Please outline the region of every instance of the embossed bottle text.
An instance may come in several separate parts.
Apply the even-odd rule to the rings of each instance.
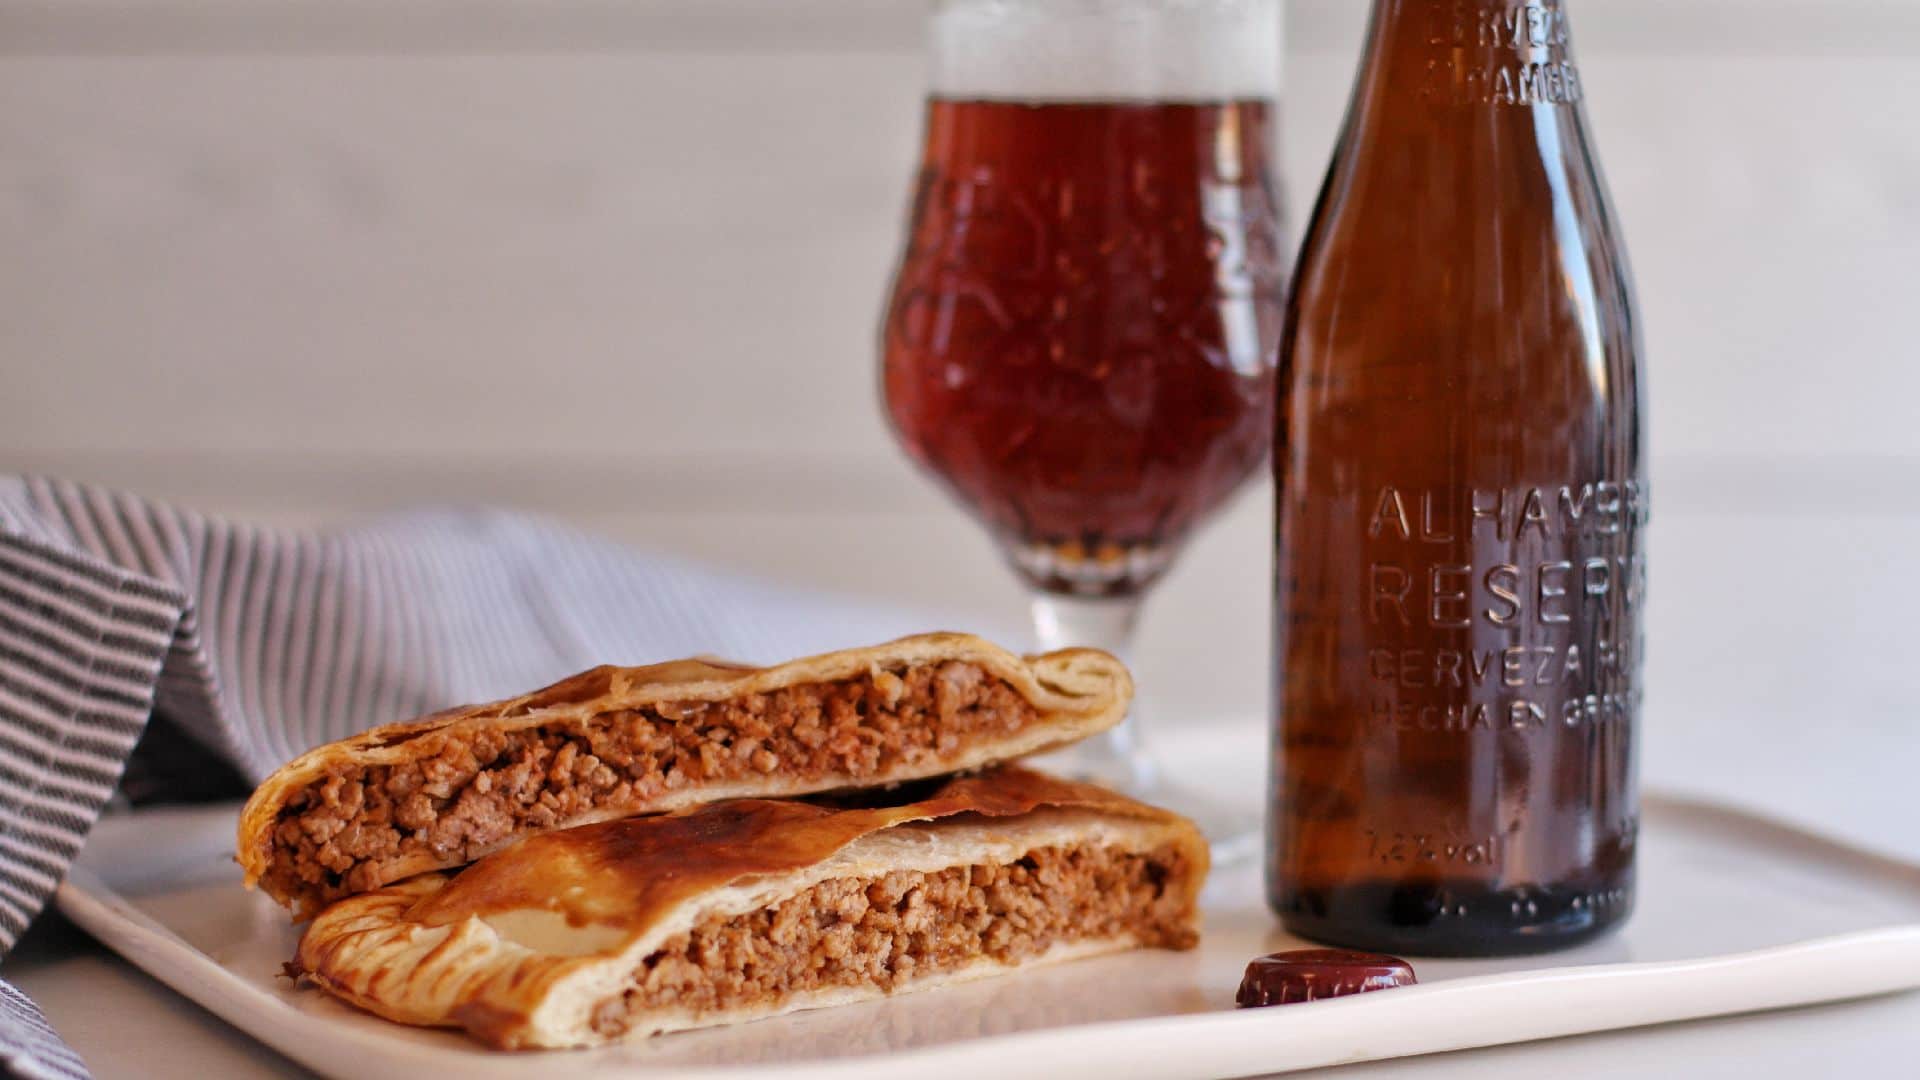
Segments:
[[[1638,642],[1631,635],[1647,583],[1644,554],[1612,540],[1636,534],[1646,523],[1648,504],[1642,484],[1629,479],[1513,488],[1408,491],[1393,485],[1382,487],[1367,516],[1367,612],[1371,693],[1370,720],[1376,727],[1455,733],[1543,731],[1555,726],[1629,722],[1639,709]],[[1469,646],[1434,644],[1435,631],[1476,631]],[[1463,541],[1470,544],[1479,562],[1448,562]],[[1575,634],[1575,627],[1591,627],[1591,635]]]
[[[1573,104],[1584,97],[1580,75],[1571,57],[1569,28],[1559,0],[1496,4],[1476,3],[1469,0],[1429,0],[1425,98],[1465,105]]]

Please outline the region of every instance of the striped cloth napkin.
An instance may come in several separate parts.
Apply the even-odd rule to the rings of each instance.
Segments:
[[[192,754],[195,767],[144,779],[218,771],[253,783],[307,748],[382,722],[522,692],[599,663],[641,663],[703,652],[765,663],[935,628],[904,613],[731,579],[670,560],[645,556],[540,520],[487,509],[408,513],[325,534],[281,531],[219,521],[122,493],[53,480],[0,477],[0,956],[10,949],[48,900],[118,785],[152,717],[160,718],[142,754],[166,731]],[[85,1077],[85,1067],[22,994],[0,982],[0,1066],[21,1077]]]

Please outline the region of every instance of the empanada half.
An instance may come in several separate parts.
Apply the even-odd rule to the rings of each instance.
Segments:
[[[237,855],[247,879],[304,919],[330,901],[429,871],[458,867],[534,833],[739,797],[780,797],[914,780],[990,765],[1069,744],[1119,723],[1131,701],[1132,681],[1118,660],[1095,650],[1070,650],[1023,659],[971,635],[932,634],[760,668],[690,659],[640,668],[598,667],[527,696],[377,728],[304,754],[261,783],[241,815]]]
[[[1197,894],[1208,869],[1207,846],[1189,821],[1103,790],[1014,766],[928,784],[920,799],[900,805],[852,807],[828,802],[740,800],[669,815],[601,823],[532,838],[453,875],[432,874],[335,903],[311,923],[299,946],[294,970],[342,999],[409,1025],[458,1026],[496,1048],[517,1049],[584,1046],[887,996],[1045,963],[1138,947],[1190,948],[1198,936]]]

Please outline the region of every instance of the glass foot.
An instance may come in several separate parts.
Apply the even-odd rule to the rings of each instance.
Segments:
[[[1161,784],[1142,800],[1175,811],[1195,822],[1209,843],[1214,867],[1218,869],[1252,862],[1258,858],[1262,849],[1264,824],[1258,806],[1222,799],[1201,789],[1179,784]]]
[[[1263,826],[1259,798],[1233,800],[1199,786],[1171,780],[1162,775],[1141,736],[1140,705],[1137,695],[1132,713],[1113,729],[1056,752],[1035,758],[1032,764],[1059,775],[1096,784],[1181,814],[1196,822],[1211,846],[1215,865],[1223,867],[1253,859],[1260,852]],[[1033,609],[1036,633],[1043,649],[1050,650],[1078,645],[1101,648],[1124,659],[1138,613],[1138,597],[1104,598],[1043,594],[1034,598]]]
[[[1030,760],[1032,765],[1060,776],[1104,786],[1146,803],[1173,811],[1193,821],[1208,841],[1216,869],[1237,865],[1256,859],[1261,848],[1263,823],[1258,802],[1225,799],[1196,786],[1166,779],[1155,771],[1150,757],[1137,751],[1114,753],[1111,747],[1100,745],[1113,734]]]

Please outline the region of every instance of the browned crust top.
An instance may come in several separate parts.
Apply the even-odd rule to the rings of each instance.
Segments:
[[[689,925],[704,912],[789,895],[829,869],[844,876],[877,878],[912,861],[958,866],[978,857],[976,821],[1013,847],[1081,838],[1135,852],[1167,847],[1178,853],[1179,874],[1166,882],[1168,906],[1197,924],[1197,896],[1208,871],[1208,848],[1193,825],[1177,815],[1104,790],[1011,765],[890,793],[866,792],[866,802],[735,800],[672,814],[589,825],[528,839],[454,874],[429,874],[339,901],[324,911],[301,938],[294,967],[300,974],[344,1000],[401,1023],[462,1026],[486,1043],[503,1048],[586,1045],[606,1038],[579,1025],[625,990],[636,964],[678,925]],[[578,933],[573,942],[553,949],[501,932],[511,916],[558,915]],[[738,1020],[784,1011],[785,1001],[773,999],[720,1014],[689,1019],[666,1012],[637,1019],[634,1032]],[[881,843],[873,834],[895,829],[915,832],[899,844]],[[938,985],[963,973],[930,975],[923,985]],[[1114,938],[1106,947],[1127,948],[1130,942]]]
[[[1078,648],[1024,659],[972,635],[936,632],[868,648],[845,650],[763,668],[704,659],[687,659],[640,667],[600,666],[526,695],[486,704],[449,709],[414,720],[376,727],[355,736],[311,750],[279,769],[256,789],[239,818],[236,854],[250,889],[259,883],[275,859],[274,829],[282,811],[305,789],[343,771],[426,759],[449,740],[467,739],[483,731],[515,731],[545,725],[583,724],[596,715],[666,702],[721,701],[801,684],[852,678],[897,665],[960,660],[977,664],[992,676],[1003,679],[1037,708],[1048,737],[1023,754],[1065,745],[1118,723],[1131,699],[1132,682],[1124,666],[1106,653]],[[706,796],[707,800],[747,794],[775,797],[831,788],[833,783],[809,788],[778,774],[764,779],[753,792],[725,791]],[[990,745],[967,748],[948,768],[972,768],[1007,759]],[[680,793],[678,804],[635,808],[636,813],[675,809],[703,800],[698,790]],[[876,778],[879,783],[917,779],[945,769]],[[275,895],[275,899],[301,910],[300,897]]]
[[[675,814],[604,822],[536,836],[472,865],[411,910],[408,918],[426,925],[444,925],[506,911],[547,910],[563,915],[571,925],[602,924],[638,933],[687,899],[758,876],[790,872],[816,865],[859,838],[895,826],[972,814],[990,818],[1016,818],[1043,808],[1088,810],[1143,821],[1179,821],[1175,815],[1096,787],[1009,765],[973,776],[949,778],[927,793],[897,793],[911,802],[848,809],[826,801],[734,800]]]

